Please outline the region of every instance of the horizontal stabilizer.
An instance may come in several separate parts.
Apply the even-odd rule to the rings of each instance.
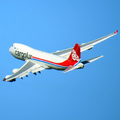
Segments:
[[[97,60],[98,59],[103,57],[103,55],[99,56],[97,56],[97,57],[86,60],[81,62],[82,63],[85,65],[92,62]]]
[[[65,73],[79,68],[83,68],[84,67],[83,63],[80,63],[74,66],[70,66],[63,71],[63,73]]]
[[[63,71],[63,73],[65,73],[73,70],[76,69],[75,66],[69,66],[68,68]]]

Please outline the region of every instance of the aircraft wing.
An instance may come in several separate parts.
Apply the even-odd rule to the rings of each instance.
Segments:
[[[40,71],[45,69],[46,67],[47,69],[47,66],[43,64],[39,65],[41,64],[36,62],[37,61],[31,60],[27,60],[26,62],[20,69],[16,69],[16,70],[12,75],[8,75],[2,80],[5,81],[11,81],[9,82],[15,81],[17,77],[22,78],[25,76],[29,77],[28,76],[28,74],[31,72],[35,74],[37,73],[35,72],[40,72]]]
[[[87,43],[84,43],[80,45],[81,51],[82,52],[86,50],[89,50],[93,48],[94,46],[95,45],[103,41],[104,41],[109,38],[117,34],[118,30],[115,31],[115,32],[108,35],[95,40]],[[71,50],[74,48],[68,48],[70,49],[66,49],[61,51],[54,52],[53,54],[58,55],[63,57],[68,58],[71,52]]]
[[[117,34],[118,32],[118,30],[115,31],[115,32],[108,35],[95,40],[87,43],[83,43],[81,46],[81,52],[86,51],[84,50],[89,50],[95,46],[93,45],[95,45],[103,41],[104,41],[109,38]]]

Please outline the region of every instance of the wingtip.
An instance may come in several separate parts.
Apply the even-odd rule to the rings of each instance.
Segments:
[[[117,30],[113,33],[117,34],[118,32],[118,30]]]
[[[4,78],[3,81],[6,81],[6,78]]]

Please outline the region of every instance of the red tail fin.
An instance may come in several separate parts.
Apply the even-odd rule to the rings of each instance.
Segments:
[[[80,61],[81,58],[80,45],[76,43],[72,51],[71,52],[70,56],[69,56],[68,60],[72,62],[76,62],[76,63]]]

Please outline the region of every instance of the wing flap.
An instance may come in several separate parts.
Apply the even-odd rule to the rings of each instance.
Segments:
[[[33,73],[37,73],[36,72],[46,69],[44,67],[40,66],[38,67],[37,67],[33,69],[31,69],[32,74]]]

